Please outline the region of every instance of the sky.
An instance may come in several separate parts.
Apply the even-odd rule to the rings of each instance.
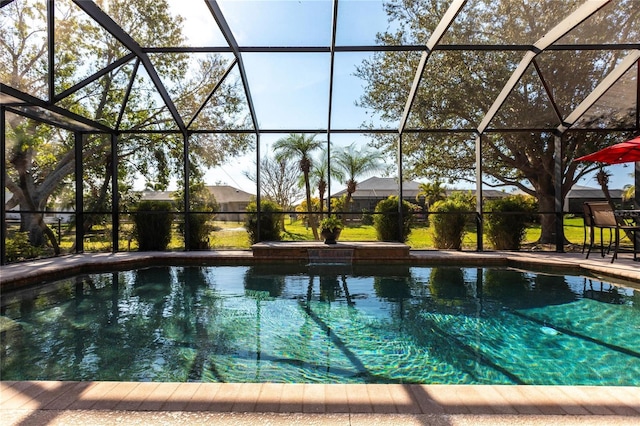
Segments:
[[[321,129],[327,127],[328,121],[330,54],[326,53],[295,54],[291,53],[243,53],[243,59],[260,129]],[[332,4],[331,0],[237,1],[226,0],[218,2],[238,43],[245,46],[330,46]],[[337,52],[335,58],[331,128],[357,128],[372,118],[372,112],[356,106],[355,102],[364,92],[364,83],[353,75],[356,66],[371,54]],[[388,24],[381,0],[343,0],[339,2],[337,45],[374,45],[376,33],[387,30]],[[228,45],[203,0],[169,0],[173,12],[181,14],[188,22],[184,27],[188,46]],[[255,194],[255,185],[241,173],[255,162],[255,151],[245,156],[231,161],[208,172],[206,178],[209,184],[225,183]],[[611,173],[610,188],[619,188],[633,183],[632,166],[616,166],[606,169]],[[366,135],[332,135],[333,146],[342,146],[355,142],[364,144],[367,140]],[[261,153],[268,153],[276,140],[287,134],[263,134],[261,136]],[[580,180],[579,185],[598,187],[594,177],[589,176]],[[473,188],[471,184],[462,182],[451,186],[462,188]],[[332,182],[332,192],[342,190],[342,185]],[[396,128],[398,123],[385,123],[380,126]],[[317,139],[326,140],[326,133],[321,133]]]
[[[330,55],[326,53],[291,54],[287,53],[244,53],[243,60],[250,86],[251,94],[260,129],[326,129],[328,123]],[[330,46],[332,5],[330,0],[304,1],[290,0],[286,1],[220,1],[220,6],[239,45],[258,46]],[[353,75],[355,69],[370,53],[337,53],[335,57],[332,114],[332,129],[359,128],[362,123],[370,120],[371,114],[354,103],[364,91],[363,82]],[[340,2],[337,44],[348,45],[374,45],[376,33],[385,30],[388,26],[381,0]],[[189,46],[227,45],[203,0],[171,1],[174,11],[184,16],[189,24],[184,27]],[[244,157],[231,160],[227,163],[210,171],[205,175],[211,184],[222,183],[231,185],[255,194],[255,185],[245,177],[242,171],[255,162],[255,151]],[[363,135],[332,135],[331,139],[333,146],[345,146],[353,142],[365,143],[368,139]],[[275,134],[262,133],[261,138],[261,153],[268,153],[277,139],[287,136],[287,133]],[[338,182],[333,182],[332,191],[343,189]],[[326,131],[317,136],[318,140],[326,141]]]

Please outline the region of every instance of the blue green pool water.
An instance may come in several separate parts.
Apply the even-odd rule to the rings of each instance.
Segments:
[[[640,291],[584,277],[531,272],[512,269],[390,266],[376,267],[263,265],[259,266],[163,267],[79,276],[38,287],[2,295],[0,358],[1,380],[74,380],[332,383],[552,384],[557,385],[640,385]]]

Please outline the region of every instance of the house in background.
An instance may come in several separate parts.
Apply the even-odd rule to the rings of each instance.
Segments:
[[[352,195],[352,200],[351,205],[345,208],[353,212],[361,212],[365,211],[373,212],[378,202],[398,193],[398,181],[394,178],[371,177],[357,184],[356,190]],[[419,183],[412,181],[405,181],[403,184],[403,190],[402,199],[412,203],[417,204],[416,197],[419,192]],[[340,198],[347,194],[346,188],[333,194],[331,198]],[[423,205],[423,200],[418,204]]]
[[[213,186],[206,186],[214,196],[219,206],[218,215],[218,220],[225,221],[243,222],[245,218],[245,212],[248,205],[255,197],[255,195],[249,193],[231,186],[225,185],[217,185]]]
[[[74,208],[67,205],[59,198],[51,198],[47,208],[45,210],[43,217],[44,222],[48,224],[69,223],[73,221],[75,217],[75,212]],[[6,211],[6,215],[5,222],[9,225],[19,226],[21,217],[20,214],[21,207],[19,203]],[[5,188],[5,199],[7,204],[9,204],[14,195],[8,188]]]
[[[218,208],[216,220],[225,221],[235,221],[239,222],[244,221],[246,208],[251,201],[256,196],[231,186],[225,185],[213,185],[206,187],[215,198],[218,204]],[[141,200],[164,201],[174,202],[173,191],[154,191],[146,190],[142,192]]]
[[[565,213],[570,213],[582,215],[584,202],[595,201],[607,201],[607,200],[601,188],[596,188],[577,185],[574,185],[565,197],[564,208]],[[613,202],[616,206],[620,206],[631,209],[633,208],[633,202],[631,201],[625,203],[622,199],[623,190],[619,189],[610,189],[609,192]]]
[[[397,195],[398,189],[398,181],[394,178],[371,177],[357,184],[356,190],[352,195],[352,202],[349,210],[353,212],[361,212],[365,210],[373,212],[378,202],[392,195]],[[424,197],[420,197],[419,201],[415,199],[420,191],[420,183],[413,181],[405,181],[403,184],[403,190],[402,199],[409,202],[420,205],[424,209]],[[484,199],[491,199],[502,198],[511,194],[495,190],[483,190],[483,195]],[[446,192],[448,196],[455,192],[469,192],[475,196],[475,190],[453,189],[447,189]],[[346,189],[332,194],[332,198],[339,198],[347,194]]]
[[[145,190],[141,192],[141,196],[140,201],[144,201],[170,202],[174,204],[175,200],[173,197],[174,191],[163,191]]]

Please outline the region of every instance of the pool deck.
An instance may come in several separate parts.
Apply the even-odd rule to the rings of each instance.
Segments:
[[[178,424],[268,424],[369,425],[373,424],[440,425],[640,425],[640,387],[580,386],[412,385],[378,385],[246,383],[205,383],[5,381],[0,383],[0,425],[45,425]],[[223,251],[152,253],[80,254],[9,265],[0,267],[0,289],[8,289],[64,275],[111,268],[129,268],[153,264],[237,264],[256,263],[249,250]],[[500,265],[526,268],[549,267],[608,278],[640,288],[640,263],[632,261],[630,254],[624,254],[611,265],[610,258],[594,253],[587,260],[579,253],[531,252],[481,252],[411,251],[409,263],[419,265]]]
[[[105,271],[113,269],[129,269],[144,266],[157,266],[173,264],[197,265],[236,264],[240,265],[273,263],[287,260],[283,258],[254,257],[250,250],[210,250],[212,251],[170,252],[132,252],[75,254],[0,266],[0,291],[81,273]],[[603,258],[596,251],[587,259],[580,253],[532,252],[490,252],[411,250],[404,262],[414,265],[437,266],[508,266],[524,268],[552,268],[579,274],[588,274],[599,277],[615,279],[640,284],[640,262],[633,261],[632,254],[623,252],[614,263],[610,262],[610,254]],[[371,261],[375,264],[384,264],[389,258],[379,249],[380,254]],[[354,245],[367,246],[375,246],[375,243],[347,243],[348,248]],[[317,247],[322,247],[323,243],[317,243]],[[338,243],[336,249],[344,246]],[[390,259],[396,263],[399,259]],[[290,259],[298,263],[297,259]]]
[[[4,425],[71,424],[216,424],[300,424],[365,425],[378,424],[463,425],[574,424],[589,425],[638,424],[640,420],[640,388],[622,387],[423,385],[390,385],[292,384],[182,383],[82,382],[0,382],[0,422]]]

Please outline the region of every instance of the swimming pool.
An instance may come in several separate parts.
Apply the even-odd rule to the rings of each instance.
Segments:
[[[78,276],[36,288],[2,294],[0,372],[2,380],[71,380],[264,382],[309,383],[391,383],[611,385],[640,385],[640,292],[585,277],[496,268],[333,266],[254,265],[244,266],[179,267],[172,266]]]

